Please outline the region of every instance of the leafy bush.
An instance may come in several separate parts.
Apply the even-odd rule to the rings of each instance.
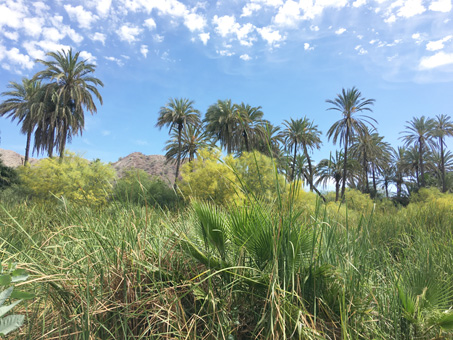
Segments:
[[[154,206],[166,207],[170,207],[176,204],[178,198],[176,194],[164,181],[159,178],[153,178],[143,170],[139,169],[132,169],[125,171],[124,176],[116,182],[114,189],[114,196],[117,200],[140,204],[140,205],[147,204]]]
[[[20,169],[20,178],[23,186],[29,189],[33,198],[40,200],[50,200],[62,197],[73,203],[98,206],[106,203],[112,189],[111,183],[115,177],[115,170],[109,165],[103,163],[98,160],[91,162],[76,155],[68,152],[63,160],[52,158],[43,159],[34,165],[24,167]]]
[[[275,166],[270,158],[258,152],[244,153],[238,159],[230,155],[222,158],[219,150],[215,149],[205,149],[199,151],[199,157],[192,162],[184,164],[182,168],[182,180],[179,187],[185,196],[194,198],[198,200],[211,200],[216,203],[222,205],[234,202],[239,203],[243,203],[246,197],[250,195],[254,196],[266,201],[271,201],[275,199],[277,192],[277,182],[281,192],[285,188],[285,182],[283,176],[279,175],[276,179],[276,173]]]
[[[0,159],[0,191],[13,185],[18,183],[19,179],[17,172],[14,168],[9,167],[5,165],[4,164],[1,158]]]

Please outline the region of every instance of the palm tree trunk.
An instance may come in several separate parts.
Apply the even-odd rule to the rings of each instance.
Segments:
[[[310,189],[311,193],[314,189],[313,180],[313,172],[310,158],[308,154],[308,151],[305,143],[303,144],[305,157],[307,158],[309,173],[308,179],[307,179],[309,183],[310,187]]]
[[[29,159],[29,153],[31,141],[32,128],[27,131],[27,136],[25,152],[24,166],[28,163]]]
[[[345,190],[347,174],[347,155],[349,139],[349,129],[346,130],[345,141],[345,146],[344,163],[343,176],[343,180],[341,192],[341,198],[344,199]]]
[[[388,200],[389,196],[388,187],[388,183],[386,180],[385,185],[386,197]]]
[[[373,183],[373,189],[374,191],[373,196],[375,196],[377,192],[376,176],[375,171],[375,166],[372,162],[372,173],[373,179],[372,177]]]
[[[181,159],[181,148],[182,150],[181,143],[181,137],[183,125],[182,124],[178,124],[178,151],[177,162],[176,166],[175,177],[174,187],[176,190],[177,186],[177,182],[179,174],[179,171]]]
[[[335,200],[337,202],[339,198],[340,186],[339,181],[336,181],[335,184],[336,197]]]
[[[291,179],[292,182],[294,180],[295,168],[296,164],[297,148],[297,142],[296,140],[294,147],[294,152],[292,168]]]
[[[425,187],[424,169],[423,158],[423,153],[422,155],[423,149],[423,145],[422,141],[420,141],[419,146],[419,156],[420,168],[421,182],[421,186],[424,187]]]
[[[322,198],[325,203],[326,201],[326,199],[322,193],[320,192],[319,191],[315,186],[312,186],[315,192]],[[307,181],[310,181],[306,174],[304,172],[303,174]]]
[[[443,142],[443,138],[441,137],[439,137],[440,141],[441,157],[441,173],[442,187],[442,191],[444,194],[447,190],[446,186],[445,173],[445,162],[444,155]]]
[[[364,175],[366,192],[369,193],[370,193],[369,183],[368,178],[368,165],[367,161],[366,152],[364,152],[363,164],[364,170]]]
[[[250,152],[249,142],[247,132],[244,130],[243,132],[244,140],[247,152]]]
[[[63,161],[64,156],[65,146],[67,138],[68,131],[66,122],[63,123],[63,128],[62,137],[60,141],[60,146],[59,150],[60,156],[60,162]]]

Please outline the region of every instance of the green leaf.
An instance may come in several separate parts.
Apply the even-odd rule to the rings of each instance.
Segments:
[[[10,282],[18,282],[25,281],[29,276],[26,271],[27,270],[21,269],[17,269],[13,271],[11,275],[12,277],[12,281]]]
[[[32,293],[15,290],[14,290],[11,295],[11,298],[17,299],[28,300],[33,299],[35,296],[36,295]]]
[[[451,311],[447,313],[443,313],[443,314],[437,321],[438,324],[442,329],[447,330],[453,330],[453,312]]]
[[[21,302],[21,300],[17,300],[9,305],[0,307],[0,317],[1,317],[11,310],[13,308],[19,303]]]
[[[0,335],[6,335],[22,326],[24,321],[24,316],[22,315],[10,315],[0,319]]]
[[[11,294],[14,288],[15,287],[9,287],[9,288],[5,290],[0,293],[0,306],[2,306],[5,301]]]
[[[12,279],[10,275],[4,274],[5,275],[0,275],[0,285],[2,286],[6,286],[10,284]]]

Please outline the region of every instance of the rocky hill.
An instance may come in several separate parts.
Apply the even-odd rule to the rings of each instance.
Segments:
[[[150,175],[160,177],[165,182],[171,184],[174,182],[175,164],[171,163],[166,164],[165,156],[161,155],[145,155],[139,152],[134,152],[112,164],[112,165],[120,177],[125,170],[133,168],[141,169],[145,171]],[[24,156],[21,155],[11,150],[1,149],[0,147],[0,157],[5,165],[11,167],[17,167],[24,164]],[[39,159],[30,158],[30,164],[36,163]]]
[[[145,155],[139,152],[134,152],[112,164],[116,170],[119,176],[121,176],[123,171],[132,168],[136,168],[141,169],[145,171],[149,174],[153,176],[157,176],[163,179],[167,183],[174,183],[175,164],[171,163],[165,164],[166,159],[164,155]]]
[[[17,167],[21,165],[23,165],[25,157],[11,150],[1,149],[0,147],[0,157],[5,165],[9,167]],[[30,164],[36,163],[38,160],[34,158],[30,158],[29,160]]]

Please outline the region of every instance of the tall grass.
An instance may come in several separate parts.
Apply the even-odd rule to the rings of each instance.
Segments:
[[[291,199],[297,192],[297,187],[288,187],[290,194],[268,203],[252,196],[243,206],[219,207],[207,202],[195,202],[177,213],[113,202],[105,208],[76,207],[63,200],[53,205],[33,203],[7,204],[0,207],[1,263],[13,261],[32,275],[20,290],[35,291],[37,298],[15,311],[26,315],[26,325],[18,332],[11,334],[10,339],[329,339],[427,339],[452,337],[453,216],[453,211],[429,204],[390,210],[376,209],[363,213],[350,207],[330,208],[321,202],[303,209],[296,209]]]

